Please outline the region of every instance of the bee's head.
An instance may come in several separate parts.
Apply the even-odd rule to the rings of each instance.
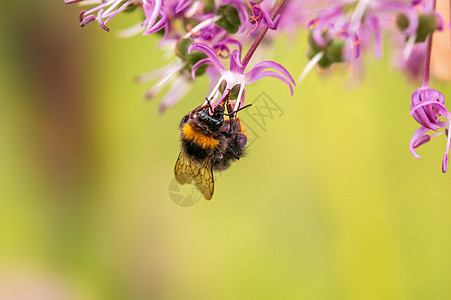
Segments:
[[[211,130],[215,131],[219,129],[223,124],[224,120],[224,107],[218,105],[213,111],[213,112],[212,116],[210,113],[210,109],[209,107],[205,107],[199,115],[198,117],[200,121],[201,121],[208,126]]]

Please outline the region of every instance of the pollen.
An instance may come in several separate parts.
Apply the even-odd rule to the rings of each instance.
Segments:
[[[212,137],[207,136],[201,132],[194,129],[188,124],[184,124],[182,131],[185,138],[188,140],[192,141],[200,146],[205,149],[206,148],[213,148],[217,146],[219,142],[218,140]]]

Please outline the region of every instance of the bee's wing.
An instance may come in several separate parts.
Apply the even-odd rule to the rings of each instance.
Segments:
[[[175,177],[178,183],[183,184],[187,183],[191,183],[195,185],[198,190],[202,193],[206,200],[211,200],[214,190],[214,181],[212,172],[211,161],[211,157],[209,157],[202,163],[204,164],[199,164],[193,161],[185,154],[181,151],[177,160],[174,170]]]
[[[187,183],[192,181],[193,174],[192,173],[191,161],[188,156],[187,156],[181,151],[178,157],[177,161],[175,165],[174,170],[175,177],[178,183],[183,184]]]
[[[197,175],[193,177],[194,183],[198,190],[202,193],[206,200],[210,200],[212,197],[214,190],[214,180],[212,170],[211,161],[211,157],[209,157],[200,168]]]

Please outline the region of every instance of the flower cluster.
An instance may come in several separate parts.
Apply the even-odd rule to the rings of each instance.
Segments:
[[[160,79],[146,93],[146,98],[151,99],[167,85],[172,82],[172,86],[160,105],[161,112],[178,102],[188,91],[195,76],[208,75],[212,81],[216,80],[221,70],[213,68],[213,60],[208,60],[210,66],[205,62],[210,52],[222,59],[226,59],[231,56],[232,50],[241,54],[244,42],[251,36],[260,32],[261,25],[268,26],[276,30],[280,14],[272,19],[267,11],[255,2],[243,2],[239,0],[207,1],[200,0],[184,1],[140,0],[65,0],[67,4],[76,2],[81,5],[92,6],[91,8],[80,13],[80,23],[82,27],[95,20],[105,32],[110,30],[106,23],[121,13],[141,11],[144,18],[141,23],[124,30],[117,32],[121,36],[128,36],[141,33],[146,36],[155,33],[160,39],[159,46],[173,51],[173,61],[166,66],[142,75],[136,79],[140,82],[145,82],[156,79]],[[188,51],[192,45],[205,45],[200,51]],[[244,91],[244,82],[241,87]],[[245,81],[248,83],[255,79]]]
[[[316,64],[321,68],[329,68],[334,64],[343,62],[360,68],[360,58],[362,49],[372,47],[374,56],[379,59],[382,55],[383,32],[389,32],[405,41],[394,46],[403,48],[403,56],[402,61],[407,61],[412,54],[413,47],[424,42],[427,36],[437,29],[441,30],[443,26],[443,18],[432,10],[418,9],[419,5],[397,0],[393,1],[389,0],[383,1],[360,0],[351,2],[337,2],[321,11],[316,18],[312,19],[308,24],[310,50],[307,55],[311,60],[300,76],[301,80]],[[418,64],[418,61],[411,61],[412,64]]]
[[[103,30],[110,31],[106,24],[121,13],[138,13],[143,16],[142,22],[128,29],[117,31],[120,36],[129,36],[135,34],[152,35],[160,39],[159,46],[172,52],[173,59],[167,66],[137,77],[140,82],[158,80],[145,95],[150,100],[167,85],[172,83],[170,90],[163,98],[159,107],[161,112],[177,103],[189,90],[194,80],[203,75],[210,77],[211,87],[204,105],[218,105],[227,93],[238,109],[244,105],[246,86],[264,77],[273,77],[287,84],[292,95],[295,82],[289,72],[280,64],[270,61],[257,62],[250,70],[246,70],[250,60],[263,38],[268,42],[282,32],[291,33],[303,30],[307,31],[308,47],[306,54],[310,61],[303,67],[289,66],[300,72],[298,83],[314,68],[329,69],[341,64],[352,70],[363,71],[361,58],[369,48],[376,59],[383,55],[382,46],[383,41],[391,40],[390,49],[398,49],[398,66],[414,79],[423,73],[423,85],[412,94],[411,114],[421,126],[412,137],[410,148],[414,157],[419,158],[414,150],[432,138],[444,133],[448,136],[451,114],[445,107],[443,94],[429,87],[429,65],[433,33],[437,30],[449,29],[439,13],[435,11],[435,0],[314,0],[278,0],[251,1],[247,0],[65,0],[66,4],[74,3],[90,7],[80,13],[80,23],[82,27],[95,20]],[[447,170],[450,141],[448,137],[443,163],[443,172]],[[224,68],[224,60],[230,60],[230,68]],[[430,131],[437,131],[436,135],[426,135]],[[249,49],[244,56],[243,49]]]

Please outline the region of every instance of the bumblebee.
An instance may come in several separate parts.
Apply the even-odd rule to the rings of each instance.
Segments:
[[[210,103],[207,98],[207,104],[199,106],[182,118],[180,125],[180,130],[181,150],[174,168],[175,177],[178,183],[183,184],[189,183],[194,185],[202,194],[206,200],[211,200],[214,190],[214,184],[213,171],[222,171],[228,169],[233,162],[240,159],[244,153],[247,140],[247,135],[243,132],[240,119],[236,116],[238,111],[251,105],[247,105],[233,112],[232,106],[229,102],[229,96],[230,90],[226,96],[213,110]]]

